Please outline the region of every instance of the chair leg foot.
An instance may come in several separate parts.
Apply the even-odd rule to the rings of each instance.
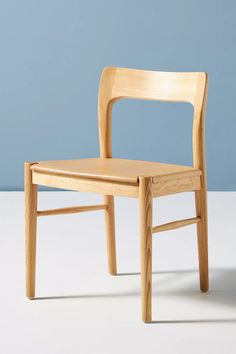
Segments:
[[[31,163],[27,162],[25,164],[25,235],[26,257],[26,295],[29,299],[33,299],[35,296],[35,279],[36,257],[36,239],[37,217],[37,185],[32,184],[32,178]]]
[[[195,199],[197,215],[201,217],[201,221],[197,225],[198,248],[199,262],[200,287],[202,292],[207,292],[209,288],[208,254],[208,238],[207,215],[207,195],[205,190],[195,191]]]
[[[152,318],[152,201],[151,182],[151,178],[140,177],[140,193],[139,197],[140,207],[140,240],[141,262],[141,286],[142,308],[142,320],[145,322],[151,322]]]
[[[104,197],[104,204],[108,204],[108,208],[104,210],[105,216],[106,235],[107,243],[108,265],[108,269],[110,274],[113,275],[117,275],[116,253],[116,249],[115,228],[115,223],[114,202],[114,197],[112,196],[107,195],[105,196]]]

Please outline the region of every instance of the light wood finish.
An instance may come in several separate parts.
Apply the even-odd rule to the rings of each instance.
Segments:
[[[195,196],[196,214],[201,218],[201,222],[197,224],[198,248],[199,259],[200,281],[200,289],[204,292],[208,291],[209,285],[208,255],[208,227],[207,204],[207,193],[206,170],[205,141],[205,121],[206,107],[208,91],[208,78],[206,77],[205,87],[201,87],[204,89],[204,93],[202,105],[202,109],[198,113],[197,117],[194,121],[193,132],[193,155],[194,167],[202,171],[201,182],[201,190],[195,191]],[[198,97],[199,101],[201,99]]]
[[[101,180],[91,179],[86,179],[70,177],[66,177],[58,175],[53,175],[35,172],[33,172],[33,183],[38,184],[43,186],[47,186],[56,188],[65,189],[83,192],[91,192],[99,194],[115,195],[119,196],[134,197],[138,197],[138,184],[133,185],[131,184],[127,184],[116,182],[111,182]]]
[[[73,207],[60,208],[56,209],[46,210],[37,211],[37,216],[46,216],[55,215],[70,214],[77,213],[86,212],[90,211],[103,210],[108,208],[108,205],[102,204],[98,205],[81,206]]]
[[[206,73],[199,72],[187,73],[158,72],[142,70],[138,70],[122,68],[109,67],[104,69],[102,75],[100,83],[98,108],[99,120],[100,151],[101,157],[112,157],[112,106],[118,100],[126,98],[180,102],[190,102],[194,107],[194,139],[193,144],[195,150],[198,150],[198,141],[201,134],[201,129],[199,129],[201,122],[202,107],[206,78]],[[194,159],[197,159],[197,154],[195,154]]]
[[[201,221],[197,225],[198,246],[199,262],[200,287],[201,291],[207,292],[209,287],[208,254],[208,237],[207,214],[207,199],[206,190],[202,189],[203,190],[195,192],[196,213],[200,216]]]
[[[152,190],[151,192],[152,184],[150,178],[140,177],[140,193],[139,197],[140,211],[140,239],[141,261],[141,285],[142,307],[142,318],[144,322],[150,322],[152,317],[152,308],[151,304],[152,292]]]
[[[104,212],[105,220],[106,233],[107,243],[108,263],[108,267],[110,274],[115,275],[117,274],[116,254],[116,250],[115,229],[115,224],[114,203],[114,197],[109,195],[105,195],[104,198],[104,203],[108,205],[108,209],[107,207]]]
[[[170,180],[165,178],[161,179],[158,183],[153,184],[153,195],[154,197],[167,195],[190,191],[200,190],[201,188],[201,181],[199,176],[195,177],[183,178],[178,178]]]
[[[153,196],[158,196],[172,194],[187,191],[192,191],[201,189],[200,180],[201,171],[188,166],[184,166],[151,162],[132,160],[107,158],[100,159],[92,158],[90,159],[40,162],[32,167],[34,172],[33,177],[34,183],[59,188],[65,188],[74,190],[94,192],[102,194],[117,195],[133,197],[138,197],[138,191],[139,175],[145,175],[152,176],[153,190]]]
[[[46,174],[91,179],[124,183],[138,184],[139,176],[153,176],[153,183],[158,183],[159,178],[165,177],[163,178],[173,179],[181,177],[192,177],[201,175],[201,171],[188,166],[184,166],[172,164],[167,164],[155,162],[110,158],[88,158],[90,159],[52,161],[40,162],[32,167],[33,171]]]
[[[35,297],[35,280],[36,258],[36,238],[37,216],[37,185],[32,184],[32,174],[31,167],[33,163],[25,162],[24,172],[25,190],[25,230],[26,238],[25,242],[26,252],[26,296],[31,299]]]
[[[36,185],[40,185],[64,189],[102,194],[104,198],[104,204],[108,206],[104,211],[105,215],[109,273],[117,274],[116,257],[114,199],[114,195],[139,198],[140,204],[141,271],[142,295],[142,317],[145,322],[151,321],[151,293],[152,233],[181,227],[193,223],[197,223],[200,277],[200,289],[205,292],[208,288],[207,212],[206,189],[205,134],[205,116],[208,78],[205,72],[176,73],[158,72],[120,68],[105,68],[101,77],[98,101],[98,116],[100,151],[100,158],[96,158],[62,161],[43,161],[33,165],[27,165],[26,182],[26,192],[27,200],[32,200],[26,203],[26,239],[30,242],[28,248],[28,259],[31,265],[28,269],[33,269],[35,257],[35,249],[34,244],[36,223],[35,218],[37,214],[35,210],[36,196]],[[183,166],[153,162],[116,159],[112,157],[112,107],[116,101],[127,98],[180,102],[187,102],[193,105],[193,166]],[[195,191],[196,216],[195,218],[174,222],[152,228],[152,198],[186,191]],[[38,216],[60,213],[66,209],[59,209],[55,211],[39,211]],[[29,280],[31,289],[28,293],[33,294],[33,281]],[[66,212],[77,212],[76,208],[67,208]],[[32,279],[34,271],[30,271],[30,279]]]
[[[189,166],[171,165],[172,166],[177,166],[182,168],[183,167],[187,169],[184,171],[179,170],[178,172],[170,173],[166,173],[162,175],[161,174],[153,176],[152,179],[152,183],[157,184],[158,184],[163,181],[171,181],[183,179],[188,178],[200,177],[202,174],[201,170],[197,169],[189,169]]]
[[[162,232],[164,231],[168,231],[174,229],[175,229],[193,224],[198,223],[202,220],[198,217],[194,217],[194,218],[185,219],[172,222],[171,222],[153,227],[152,229],[152,233]]]

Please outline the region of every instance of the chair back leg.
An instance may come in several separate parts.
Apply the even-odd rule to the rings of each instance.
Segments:
[[[199,264],[200,287],[201,291],[207,292],[209,287],[208,270],[208,228],[207,223],[208,225],[207,214],[207,193],[205,189],[199,191],[195,191],[195,196],[196,212],[198,217],[200,217],[200,221],[197,225],[198,248]]]

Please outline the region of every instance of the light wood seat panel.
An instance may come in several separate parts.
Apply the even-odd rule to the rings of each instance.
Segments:
[[[31,167],[33,171],[49,174],[74,177],[98,179],[116,182],[138,184],[140,176],[153,177],[153,183],[157,182],[159,178],[167,177],[170,178],[178,178],[191,176],[192,177],[201,175],[201,171],[192,167],[172,164],[167,164],[155,162],[110,158],[87,158],[89,159],[69,160],[43,161],[33,165]]]

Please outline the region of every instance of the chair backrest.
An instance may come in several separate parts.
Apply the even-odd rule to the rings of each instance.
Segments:
[[[193,131],[193,160],[195,168],[205,169],[205,111],[207,95],[207,74],[202,72],[160,72],[122,68],[108,67],[103,70],[101,77],[99,90],[98,105],[99,136],[100,146],[100,156],[104,158],[108,158],[112,157],[112,106],[115,101],[126,98],[130,98],[148,100],[155,100],[177,102],[188,102],[192,104],[194,108]]]

